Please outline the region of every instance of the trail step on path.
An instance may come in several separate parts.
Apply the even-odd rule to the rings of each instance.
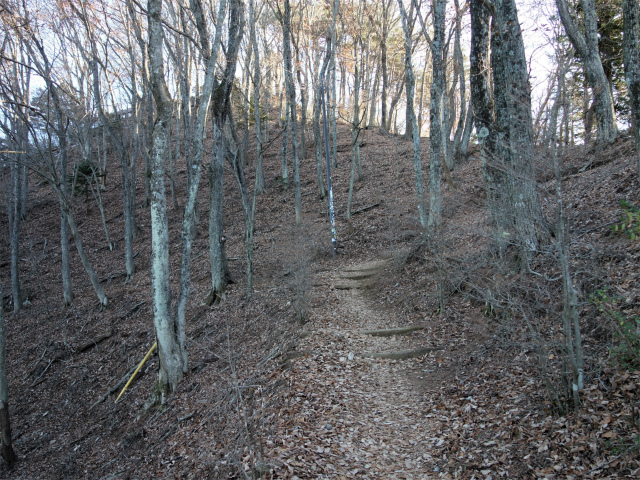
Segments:
[[[440,347],[425,344],[423,335],[415,335],[424,327],[420,325],[404,325],[401,313],[383,305],[371,291],[391,260],[382,259],[349,266],[318,274],[317,284],[324,286],[322,308],[311,309],[307,323],[296,350],[300,354],[289,356],[296,379],[293,384],[295,394],[292,423],[293,437],[307,439],[304,450],[316,457],[313,474],[322,478],[396,478],[417,479],[438,477],[431,454],[438,435],[430,431],[428,413],[424,398],[410,382],[406,372],[408,362]],[[288,466],[300,464],[301,456],[291,449],[292,464],[283,459]]]

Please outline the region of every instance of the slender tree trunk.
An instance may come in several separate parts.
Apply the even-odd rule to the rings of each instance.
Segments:
[[[471,96],[468,101],[468,104],[465,117],[465,122],[464,129],[461,140],[460,145],[459,153],[461,158],[468,158],[468,150],[469,142],[471,135],[474,123],[473,106],[473,102]]]
[[[301,117],[300,140],[300,157],[302,161],[306,160],[306,151],[307,147],[306,142],[307,114],[308,99],[307,94],[307,82],[303,79],[303,75],[306,78],[303,71],[302,64],[300,60],[300,49],[296,49],[296,70],[297,80],[300,87],[301,101]]]
[[[209,222],[209,257],[211,268],[211,289],[210,300],[206,303],[219,303],[224,297],[226,288],[230,279],[225,250],[225,241],[223,219],[223,211],[224,159],[225,145],[223,137],[223,131],[218,122],[213,122],[213,150],[209,173],[210,202],[209,209],[210,213]]]
[[[6,341],[4,315],[3,308],[0,308],[0,438],[2,445],[2,456],[9,468],[17,461],[17,457],[13,449],[11,431],[8,403],[8,387],[6,357]],[[1,283],[0,285],[0,299],[3,298]]]
[[[249,111],[250,85],[251,59],[252,49],[248,47],[245,57],[244,79],[245,81],[243,100],[243,136],[242,147],[240,151],[241,158],[240,160],[243,166],[248,165],[248,156],[247,154],[249,146]]]
[[[337,129],[336,122],[337,118],[336,113],[337,94],[336,87],[336,63],[337,49],[338,45],[336,27],[331,31],[332,37],[332,50],[330,64],[330,78],[331,83],[329,93],[330,100],[329,109],[331,129],[331,157],[332,167],[337,168],[338,166],[337,155]],[[333,7],[332,18],[337,19],[340,6],[340,0],[333,0]]]
[[[351,134],[352,148],[351,169],[347,205],[347,211],[346,216],[351,232],[353,229],[351,219],[351,208],[356,171],[357,157],[359,154],[359,140],[358,138],[360,129],[359,108],[360,80],[360,73],[358,69],[358,57],[360,40],[356,38],[354,48],[354,58],[356,58],[355,64],[353,102],[353,114]],[[360,15],[361,2],[359,4],[359,13]]]
[[[63,297],[64,303],[67,307],[73,303],[73,290],[70,272],[70,256],[69,233],[69,224],[61,204],[61,269],[63,288]]]
[[[20,310],[22,306],[22,300],[20,284],[19,265],[20,227],[22,215],[21,199],[22,195],[20,190],[22,186],[22,166],[19,162],[19,154],[13,154],[15,158],[10,164],[11,183],[12,191],[8,205],[10,231],[11,261],[11,282],[13,306],[13,312],[17,314]],[[19,151],[26,147],[26,142],[21,141],[17,149]],[[19,130],[23,130],[20,125]]]
[[[281,179],[282,185],[283,190],[288,190],[289,186],[288,159],[288,153],[289,135],[291,130],[290,123],[290,109],[286,108],[285,112],[284,123],[283,142],[281,154],[281,167],[282,175]]]
[[[455,0],[456,16],[456,20],[454,44],[454,68],[459,79],[459,108],[460,112],[454,137],[453,148],[453,156],[454,162],[458,162],[462,156],[460,151],[462,139],[464,132],[467,106],[466,93],[466,84],[464,64],[464,59],[461,47],[461,20],[462,12],[459,5],[458,0]]]
[[[420,95],[419,104],[419,108],[417,117],[419,132],[422,133],[422,128],[424,123],[423,119],[424,97],[426,76],[427,76],[428,59],[428,55],[425,55],[424,65],[421,77]]]
[[[84,248],[75,220],[71,207],[66,199],[60,199],[64,203],[63,208],[67,209],[65,212],[68,223],[75,241],[76,247],[82,263],[93,287],[98,297],[101,307],[106,307],[108,304],[108,300],[104,292],[97,276],[91,265],[85,252]]]
[[[226,1],[221,1],[219,5],[216,34],[213,46],[209,46],[208,35],[204,22],[204,14],[198,1],[192,1],[191,7],[195,17],[200,36],[203,55],[206,62],[206,73],[195,124],[193,128],[191,172],[191,178],[188,187],[182,226],[180,285],[180,292],[176,303],[175,324],[179,350],[182,357],[182,369],[186,374],[188,363],[186,344],[186,310],[191,290],[191,253],[195,229],[197,197],[202,170],[204,130],[215,78],[214,73],[221,37]],[[233,45],[229,45],[229,51],[233,49]]]
[[[212,290],[207,303],[217,303],[223,298],[226,287],[230,280],[225,250],[225,239],[223,227],[223,177],[225,153],[227,149],[224,139],[224,128],[230,113],[230,99],[236,67],[238,54],[245,24],[244,14],[241,0],[232,0],[228,3],[230,8],[228,37],[225,57],[226,64],[223,78],[214,90],[212,107],[213,117],[213,142],[214,146],[210,168],[210,209],[209,232],[209,252],[211,267]],[[217,57],[212,55],[212,61]],[[218,25],[223,25],[221,20]]]
[[[424,192],[419,129],[414,107],[415,87],[415,78],[412,65],[412,48],[411,33],[409,29],[407,15],[402,0],[398,0],[401,16],[402,25],[404,36],[405,58],[405,72],[407,99],[407,107],[409,114],[409,120],[412,130],[412,134],[414,154],[413,159],[415,176],[417,203],[419,217],[422,228],[427,228],[428,222],[424,202]],[[440,175],[438,172],[438,192],[439,190]],[[439,0],[444,8],[445,0]]]
[[[293,151],[294,191],[295,215],[297,224],[302,223],[302,213],[301,194],[299,164],[299,156],[297,116],[296,107],[295,86],[293,76],[293,69],[291,47],[291,13],[289,0],[284,0],[283,39],[283,53],[285,73],[285,81],[287,93],[287,105],[290,110],[291,131]]]
[[[255,27],[256,18],[255,13],[254,0],[249,0],[250,41],[253,49],[254,59],[253,97],[255,126],[257,143],[256,146],[256,161],[255,194],[263,194],[265,190],[265,181],[263,167],[263,163],[262,142],[263,142],[261,125],[262,121],[261,116],[261,106],[260,87],[261,81],[260,58],[259,45],[257,41]]]
[[[381,61],[382,73],[381,111],[381,126],[383,129],[387,129],[388,118],[387,105],[387,98],[389,85],[387,59],[387,45],[389,30],[389,11],[391,0],[383,0],[382,9],[383,9],[382,28],[382,34],[380,40]]]
[[[319,66],[320,56],[318,55],[315,62],[315,69],[316,81],[314,97],[314,112],[313,125],[315,142],[316,168],[317,184],[320,198],[324,200],[326,193],[323,179],[322,152],[323,138],[321,137],[320,126],[320,116],[322,112],[322,93],[325,87],[320,83],[324,78],[329,62],[329,55],[326,56],[319,73]],[[330,42],[330,35],[327,41]],[[319,47],[315,49],[319,52]],[[317,41],[315,46],[318,47]]]
[[[378,60],[373,84],[369,98],[370,102],[369,116],[369,120],[366,126],[374,126],[376,119],[377,95],[379,83],[380,73],[380,62]]]

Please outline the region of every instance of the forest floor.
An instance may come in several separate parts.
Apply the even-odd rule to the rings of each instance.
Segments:
[[[266,193],[258,198],[255,235],[254,288],[249,302],[246,293],[242,210],[237,186],[229,169],[225,181],[225,224],[229,262],[233,279],[223,302],[208,308],[202,304],[209,291],[206,177],[200,190],[200,221],[193,251],[192,294],[188,314],[189,372],[163,409],[142,411],[157,378],[158,359],[154,354],[120,401],[113,404],[123,382],[155,342],[149,280],[150,229],[141,170],[138,180],[136,275],[125,286],[121,202],[116,165],[103,193],[108,226],[117,248],[109,251],[94,199],[79,195],[74,206],[85,247],[109,298],[109,307],[101,310],[75,252],[72,258],[75,301],[72,307],[62,306],[59,248],[59,206],[49,187],[33,175],[27,216],[22,229],[21,275],[28,304],[17,316],[10,312],[8,236],[0,236],[0,252],[8,351],[9,403],[18,463],[11,469],[0,465],[0,478],[30,479],[239,478],[487,479],[504,478],[640,478],[640,371],[620,348],[613,321],[640,322],[640,242],[611,232],[621,221],[621,200],[640,207],[639,186],[633,141],[623,138],[603,151],[574,146],[561,156],[572,269],[579,296],[586,364],[580,409],[560,411],[567,403],[558,374],[562,356],[557,347],[562,306],[562,282],[547,280],[559,275],[552,241],[532,262],[530,275],[495,258],[479,160],[475,155],[452,172],[453,185],[443,182],[444,225],[426,242],[416,214],[411,142],[370,129],[362,138],[362,179],[355,184],[351,225],[345,217],[350,168],[350,133],[341,125],[338,140],[338,167],[333,172],[339,250],[332,257],[326,200],[318,198],[312,147],[301,165],[303,225],[294,225],[293,191],[282,189],[278,139],[265,154]],[[186,178],[185,166],[178,163],[177,208],[170,208],[172,272],[176,295],[179,275],[180,225]],[[548,220],[555,221],[556,191],[549,159],[540,154],[538,170],[541,202]],[[0,231],[9,232],[5,208],[0,217]],[[560,403],[550,402],[545,377]],[[639,227],[640,219],[632,215],[629,229]],[[540,374],[540,351],[548,372]],[[252,188],[253,170],[246,175]]]

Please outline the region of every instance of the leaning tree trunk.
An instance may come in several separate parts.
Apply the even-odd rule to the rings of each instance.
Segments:
[[[623,0],[624,29],[623,50],[624,58],[625,76],[629,94],[633,117],[633,127],[636,145],[636,153],[638,172],[640,177],[640,61],[638,52],[639,44],[639,9],[638,0]]]
[[[56,179],[60,182],[55,186],[63,212],[75,241],[76,247],[82,263],[99,300],[101,307],[107,307],[108,300],[100,283],[85,253],[80,235],[75,222],[71,204],[66,187],[66,168],[68,157],[67,128],[62,105],[57,86],[52,79],[52,69],[42,42],[34,37],[32,37],[33,44],[38,51],[43,63],[38,62],[39,70],[48,87],[51,97],[57,124],[55,129],[58,142],[59,159],[61,166],[60,178]],[[35,52],[30,46],[31,54],[35,56]]]
[[[581,0],[580,4],[584,15],[584,36],[580,31],[570,13],[566,0],[556,0],[560,17],[570,40],[583,62],[586,79],[593,92],[597,127],[597,143],[603,142],[610,143],[614,141],[617,135],[617,128],[614,107],[608,80],[604,71],[599,51],[599,40],[595,0]]]
[[[4,310],[0,307],[0,438],[2,445],[1,454],[8,466],[12,466],[18,458],[13,449],[12,442],[10,421],[8,405],[8,387],[6,363],[6,342],[4,316]],[[0,286],[0,299],[3,298],[1,284]]]

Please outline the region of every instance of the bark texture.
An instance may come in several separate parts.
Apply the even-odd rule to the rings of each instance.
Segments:
[[[584,34],[580,31],[569,10],[566,0],[556,0],[560,17],[568,36],[583,64],[587,81],[593,92],[597,129],[597,143],[603,142],[610,143],[614,141],[617,135],[617,128],[614,107],[608,80],[604,71],[599,51],[598,29],[595,0],[580,0],[580,4],[584,17]]]
[[[626,82],[628,87],[633,119],[633,127],[636,145],[636,150],[638,173],[640,177],[640,61],[638,47],[639,49],[639,7],[638,0],[623,0],[624,31],[623,44],[624,65]]]
[[[149,57],[151,88],[156,104],[156,118],[152,135],[151,158],[151,225],[152,232],[151,273],[151,288],[154,318],[160,365],[158,391],[162,404],[166,399],[166,395],[174,391],[183,377],[182,356],[176,336],[176,329],[171,312],[170,267],[169,258],[169,235],[165,186],[165,154],[167,146],[168,129],[171,118],[171,98],[165,80],[162,46],[163,42],[163,35],[161,14],[162,10],[162,0],[148,0]]]
[[[2,443],[2,447],[1,454],[8,466],[12,466],[18,458],[13,449],[8,404],[8,386],[6,364],[6,341],[4,319],[4,310],[0,305],[0,439]],[[1,284],[0,286],[0,299],[3,298]]]

